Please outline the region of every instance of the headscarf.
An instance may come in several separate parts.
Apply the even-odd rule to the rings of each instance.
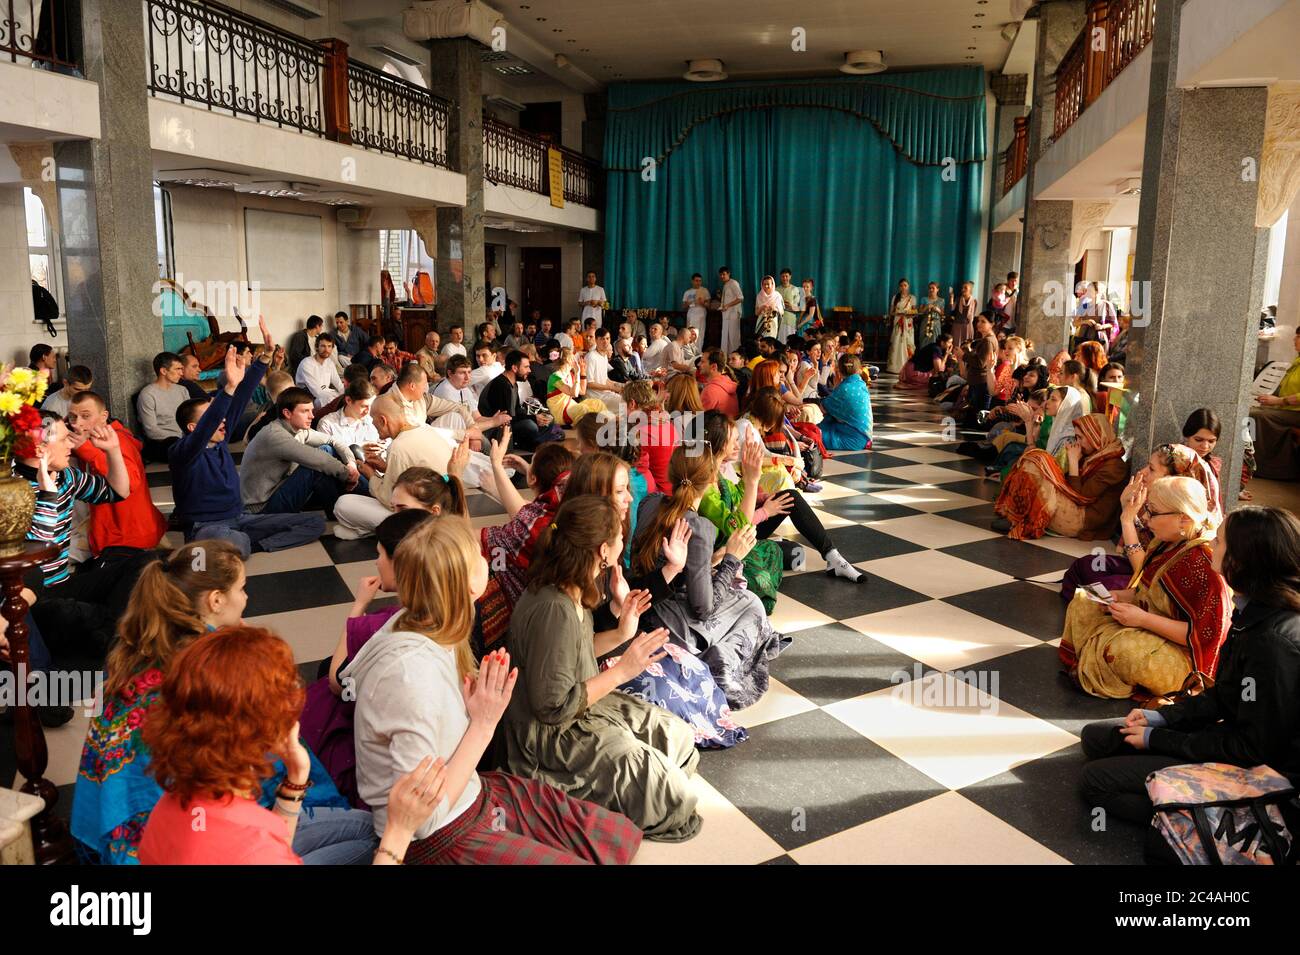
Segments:
[[[1185,445],[1171,443],[1159,446],[1152,452],[1152,456],[1160,455],[1170,470],[1170,476],[1180,476],[1193,478],[1205,488],[1209,504],[1216,523],[1223,519],[1218,478],[1209,462],[1202,458],[1191,448]]]
[[[779,314],[784,311],[785,303],[779,292],[775,288],[770,294],[763,291],[761,281],[755,302],[755,314],[761,312],[765,307],[772,308]],[[764,276],[764,282],[772,276]]]
[[[1093,452],[1083,459],[1079,471],[1080,478],[1086,477],[1109,460],[1122,457],[1124,453],[1123,445],[1116,436],[1111,422],[1102,414],[1093,413],[1080,416],[1074,422],[1074,431],[1079,439],[1086,442],[1094,448]]]
[[[1086,413],[1085,395],[1073,386],[1066,386],[1061,403],[1053,419],[1052,426],[1048,437],[1046,449],[1049,454],[1055,455],[1067,440],[1075,437],[1075,421]]]

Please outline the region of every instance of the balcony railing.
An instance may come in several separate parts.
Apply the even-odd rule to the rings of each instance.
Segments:
[[[447,135],[451,105],[426,89],[348,59],[346,43],[334,39],[312,42],[216,3],[191,0],[144,0],[148,52],[148,87],[153,95],[391,154],[449,169]]]
[[[484,177],[492,183],[511,186],[547,196],[551,196],[548,157],[548,148],[558,148],[562,158],[564,201],[587,206],[595,206],[599,178],[600,164],[581,154],[555,145],[534,135],[486,116],[483,123],[484,135]]]
[[[0,62],[42,62],[58,67],[75,68],[79,66],[79,26],[75,20],[76,5],[64,7],[49,0],[0,0]],[[70,21],[60,15],[66,12],[73,14]]]
[[[1009,194],[1019,180],[1024,177],[1027,171],[1028,148],[1028,117],[1017,117],[1014,122],[1014,137],[1004,154],[1003,196]]]
[[[366,148],[448,168],[448,131],[450,116],[450,103],[416,86],[355,61],[347,63],[347,91],[352,142]]]
[[[1154,29],[1156,0],[1089,0],[1084,28],[1061,62],[1055,74],[1056,86],[1053,140],[1059,138],[1081,114],[1150,42]]]

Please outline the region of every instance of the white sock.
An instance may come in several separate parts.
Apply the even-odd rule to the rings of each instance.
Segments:
[[[827,566],[827,570],[835,575],[856,583],[862,576],[862,572],[849,563],[835,548],[824,555]]]

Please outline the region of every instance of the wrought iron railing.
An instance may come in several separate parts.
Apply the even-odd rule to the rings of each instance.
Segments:
[[[64,67],[79,67],[79,25],[75,20],[76,6],[66,6],[46,0],[0,0],[0,62],[36,61]]]
[[[550,197],[548,147],[560,150],[563,176],[564,201],[589,206],[596,206],[600,166],[593,160],[577,152],[556,146],[548,141],[486,116],[483,123],[484,137],[484,178],[493,183],[512,186]]]
[[[1156,0],[1090,0],[1083,29],[1056,71],[1056,91],[1053,140],[1058,138],[1150,42],[1154,31]]]
[[[1014,137],[1004,154],[1003,188],[1002,195],[1007,195],[1019,180],[1024,177],[1027,171],[1028,148],[1028,117],[1017,117],[1014,122]]]
[[[349,59],[345,42],[336,39],[306,40],[222,5],[204,0],[144,0],[149,62],[148,86],[153,95],[378,151],[450,169],[447,141],[451,105],[423,88]]]
[[[363,147],[443,167],[448,167],[448,130],[452,104],[420,87],[355,61],[347,63],[347,92],[352,143]]]
[[[325,53],[322,47],[218,4],[175,0],[146,0],[149,88],[154,95],[173,98],[181,102],[323,136],[325,131],[321,81]]]

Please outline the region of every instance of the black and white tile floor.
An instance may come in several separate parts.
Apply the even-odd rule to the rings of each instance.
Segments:
[[[839,550],[868,574],[865,587],[826,578],[822,561],[811,553],[806,572],[784,579],[773,621],[795,641],[773,665],[771,690],[759,704],[739,714],[751,738],[730,751],[703,752],[696,784],[705,825],[699,837],[681,845],[644,844],[639,863],[1131,863],[1141,861],[1141,832],[1120,822],[1098,833],[1075,789],[1082,760],[1077,737],[1084,722],[1126,713],[1129,704],[1092,699],[1073,688],[1060,672],[1056,649],[1065,610],[1054,583],[1073,559],[1091,548],[1075,540],[1012,541],[989,530],[998,485],[983,479],[980,465],[954,453],[955,439],[933,402],[883,385],[874,394],[876,445],[870,452],[838,454],[826,464],[823,492],[812,497]],[[290,642],[307,678],[332,651],[360,578],[373,573],[374,542],[325,539],[311,546],[249,560],[247,621],[270,627]],[[60,813],[67,814],[86,720],[79,714],[70,725],[48,733],[51,779],[61,788]],[[501,522],[502,509],[488,497],[471,498],[475,527]],[[13,775],[9,732],[0,730],[0,783]],[[171,505],[164,469],[151,475],[152,493],[164,511]]]

